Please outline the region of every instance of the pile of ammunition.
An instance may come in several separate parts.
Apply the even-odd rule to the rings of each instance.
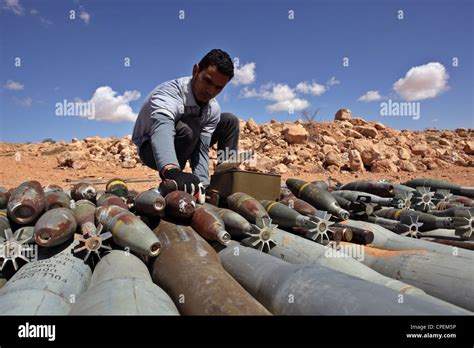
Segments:
[[[308,182],[289,178],[282,187],[279,201],[259,200],[244,192],[235,192],[220,200],[220,207],[208,203],[198,204],[192,196],[182,191],[172,191],[165,195],[158,187],[140,193],[128,189],[126,181],[112,178],[101,191],[90,183],[80,182],[67,189],[54,185],[42,186],[38,181],[28,181],[12,189],[0,188],[0,315],[354,315],[470,315],[474,309],[474,273],[472,269],[474,258],[474,188],[431,179],[415,179],[401,184],[382,181],[358,181],[332,187],[323,181]]]

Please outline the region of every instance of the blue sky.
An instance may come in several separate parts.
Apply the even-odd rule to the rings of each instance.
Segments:
[[[193,64],[212,48],[221,48],[239,61],[239,76],[217,96],[223,111],[231,112],[246,120],[251,116],[260,124],[274,118],[282,121],[299,119],[303,109],[313,113],[319,107],[317,120],[330,121],[339,108],[349,108],[353,115],[372,121],[379,121],[399,129],[407,129],[474,127],[473,88],[473,1],[465,0],[400,1],[352,0],[312,1],[232,1],[70,0],[0,0],[0,114],[0,141],[15,142],[40,141],[46,138],[70,141],[71,137],[102,136],[123,136],[132,133],[134,118],[147,94],[159,83],[191,74]],[[56,103],[94,100],[96,108],[96,118],[56,115]],[[419,103],[420,118],[381,116],[381,103],[389,101]],[[124,66],[126,57],[130,58],[130,66]],[[184,10],[184,19],[179,18],[179,10]],[[458,66],[453,66],[453,57],[458,59]],[[343,66],[345,56],[350,64]],[[76,19],[70,19],[72,9]]]

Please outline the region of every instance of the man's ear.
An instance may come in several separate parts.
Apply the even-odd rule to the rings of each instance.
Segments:
[[[199,66],[198,64],[194,64],[193,69],[192,75],[194,79],[196,77],[199,71]]]

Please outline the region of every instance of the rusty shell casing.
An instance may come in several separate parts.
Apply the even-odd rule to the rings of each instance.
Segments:
[[[106,185],[106,192],[109,193],[115,194],[117,196],[122,197],[126,199],[128,199],[128,194],[129,194],[127,185],[126,184],[122,179],[118,178],[114,178],[114,179],[109,180]]]
[[[269,218],[270,217],[265,209],[259,201],[247,194],[241,192],[237,192],[227,197],[228,207],[235,212],[239,213],[241,215],[251,223],[256,224],[258,219]]]
[[[280,200],[282,200],[288,197],[294,197],[293,193],[287,188],[283,187],[281,188],[280,189]]]
[[[203,205],[206,209],[213,209],[221,219],[224,223],[226,231],[231,235],[232,239],[236,239],[239,240],[248,237],[252,230],[250,223],[241,215],[229,209],[223,208],[211,207],[207,204]]]
[[[135,196],[134,201],[134,207],[136,212],[140,215],[151,216],[149,217],[163,216],[165,212],[166,202],[164,197],[159,193],[153,189],[142,192]]]
[[[393,185],[389,183],[384,182],[368,181],[356,181],[345,184],[341,188],[341,190],[345,190],[360,191],[370,193],[382,197],[394,197],[394,193],[395,193]]]
[[[88,235],[92,232],[96,230],[95,221],[95,214],[96,208],[95,204],[87,200],[78,200],[75,204],[73,211],[75,217],[78,225],[83,235]]]
[[[7,205],[8,216],[13,221],[19,224],[24,225],[29,224],[39,217],[44,210],[46,204],[44,191],[41,185],[38,181],[28,181],[23,183],[14,190],[11,195]]]
[[[64,242],[72,237],[77,227],[77,223],[73,213],[69,208],[57,208],[56,209],[50,210],[44,213],[40,218],[35,225],[35,240],[39,246],[49,247],[56,246]]]
[[[327,211],[327,212],[336,216],[342,220],[347,220],[349,217],[349,212],[340,207],[333,195],[329,192],[315,185],[301,180],[295,179],[287,179],[286,183],[290,190],[298,197],[309,203],[318,209]]]
[[[119,250],[113,250],[102,258],[100,262],[95,266],[87,291],[80,295],[79,299],[75,302],[69,314],[74,315],[179,315],[178,311],[172,300],[163,290],[153,283],[149,272],[146,266],[139,258],[132,254]]]
[[[0,187],[0,209],[6,209],[12,191],[5,188],[4,187]]]
[[[62,191],[50,191],[46,193],[45,194],[45,198],[46,202],[45,209],[49,210],[57,208],[70,208],[70,198],[67,194]]]
[[[110,193],[106,193],[102,195],[101,194],[99,198],[98,196],[97,202],[97,206],[107,206],[114,205],[122,207],[124,209],[128,210],[128,206],[124,200],[118,196],[114,194]]]
[[[98,207],[96,210],[96,221],[104,226],[104,230],[112,232],[114,242],[120,246],[129,248],[136,253],[153,257],[159,255],[161,248],[161,243],[150,228],[139,218],[129,211],[117,206]]]
[[[470,207],[474,207],[474,200],[470,198],[465,196],[453,195],[450,200],[451,202],[455,202],[463,204],[465,206]]]
[[[332,230],[328,230],[329,234],[329,236],[330,240],[338,242],[342,241],[343,236],[343,232],[339,230],[335,230],[331,229]]]
[[[352,232],[352,238],[351,242],[353,243],[360,244],[364,245],[373,243],[374,237],[374,233],[370,231],[360,228],[351,225],[350,229]],[[338,225],[336,224],[335,228],[345,228],[348,226]]]
[[[186,192],[182,191],[172,191],[165,196],[165,200],[166,204],[165,209],[165,213],[166,217],[180,221],[188,221],[192,218],[196,205],[194,198]]]
[[[345,227],[331,226],[331,230],[335,232],[336,232],[340,231],[342,239],[340,240],[347,242],[351,242],[353,239],[353,233],[352,229]]]
[[[46,259],[42,259],[25,264],[5,285],[0,291],[0,314],[5,315],[68,315],[73,303],[87,288],[91,275],[91,268],[84,263],[82,259],[76,257],[71,253],[75,242],[60,252]]]
[[[83,199],[90,200],[88,201],[95,202],[96,198],[97,192],[96,188],[91,184],[82,182],[75,185],[71,188],[71,198],[76,201]]]
[[[182,315],[270,315],[268,311],[247,292],[224,270],[214,249],[198,234],[189,226],[176,225],[163,220],[154,232],[163,242],[162,254],[154,261],[152,276],[154,282],[168,293],[172,298]]]
[[[1,211],[0,209],[0,237],[5,238],[4,233],[5,230],[7,229],[11,229],[10,221],[9,220],[7,216],[7,212],[6,209],[2,209]]]
[[[299,213],[306,216],[315,216],[317,212],[317,209],[315,208],[310,204],[292,195],[285,198],[279,202],[295,210]]]
[[[210,209],[200,206],[195,209],[192,219],[191,223],[191,227],[205,239],[211,241],[217,241],[222,244],[225,244],[229,242],[231,238],[230,234],[226,232],[225,227],[223,222],[220,218],[215,212]]]
[[[64,192],[63,188],[61,186],[54,184],[51,184],[44,186],[43,189],[45,193],[45,194],[51,192]]]

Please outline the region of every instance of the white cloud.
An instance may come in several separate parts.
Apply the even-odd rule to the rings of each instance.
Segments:
[[[266,107],[267,112],[271,113],[278,112],[300,111],[306,108],[310,105],[308,101],[303,99],[298,98],[293,89],[287,85],[279,83],[277,84],[270,82],[268,84],[262,85],[258,91],[253,88],[251,89],[245,88],[240,92],[240,97],[249,98],[257,97],[274,102]]]
[[[40,20],[41,24],[45,26],[46,27],[53,24],[53,22],[43,17],[40,17]]]
[[[256,66],[257,65],[253,62],[242,65],[241,67],[234,69],[234,76],[231,82],[234,86],[251,84],[255,81],[256,77],[255,70]]]
[[[283,101],[292,99],[297,98],[292,88],[285,84],[280,84],[268,83],[261,86],[259,91],[256,91],[255,88],[249,89],[246,87],[241,91],[240,96],[246,98],[259,97],[266,100],[277,101]]]
[[[298,111],[304,110],[310,106],[310,103],[306,100],[298,98],[294,98],[294,99],[282,101],[273,104],[266,107],[266,111],[269,113],[282,112],[289,112],[289,110]]]
[[[319,96],[326,92],[327,88],[323,85],[314,82],[310,84],[308,82],[304,81],[297,84],[296,89],[299,92],[306,94],[311,94],[315,96]]]
[[[130,107],[129,103],[140,98],[140,94],[137,90],[131,91],[125,91],[123,95],[118,95],[118,93],[112,90],[111,86],[102,86],[97,88],[93,96],[89,101],[90,102],[94,103],[95,113],[95,119],[101,121],[115,122],[128,121],[132,122],[136,120],[137,114],[133,112],[132,108]]]
[[[81,6],[80,9],[79,18],[84,21],[85,24],[88,25],[90,20],[91,15]]]
[[[35,15],[39,13],[39,11],[35,9],[30,9],[30,13],[31,15]]]
[[[18,82],[12,81],[13,80],[8,80],[3,86],[4,89],[15,91],[23,90],[24,89],[24,85]]]
[[[28,108],[32,106],[32,103],[33,101],[31,97],[27,97],[22,99],[17,99],[19,98],[14,97],[15,102],[22,107]]]
[[[358,98],[358,101],[368,102],[375,101],[383,99],[384,98],[380,95],[379,91],[374,90],[370,90],[365,94]]]
[[[435,62],[431,62],[424,65],[413,67],[407,72],[404,78],[401,78],[393,84],[393,88],[403,100],[412,101],[422,100],[436,97],[443,92],[450,88],[447,83],[449,76],[445,68],[441,63]]]
[[[24,9],[19,0],[3,0],[2,3],[2,9],[8,10],[13,12],[14,14],[19,15],[23,15],[24,13]]]
[[[331,76],[331,79],[327,81],[326,86],[329,87],[340,83],[340,81],[339,80],[335,80],[337,79],[333,76],[332,78]]]

